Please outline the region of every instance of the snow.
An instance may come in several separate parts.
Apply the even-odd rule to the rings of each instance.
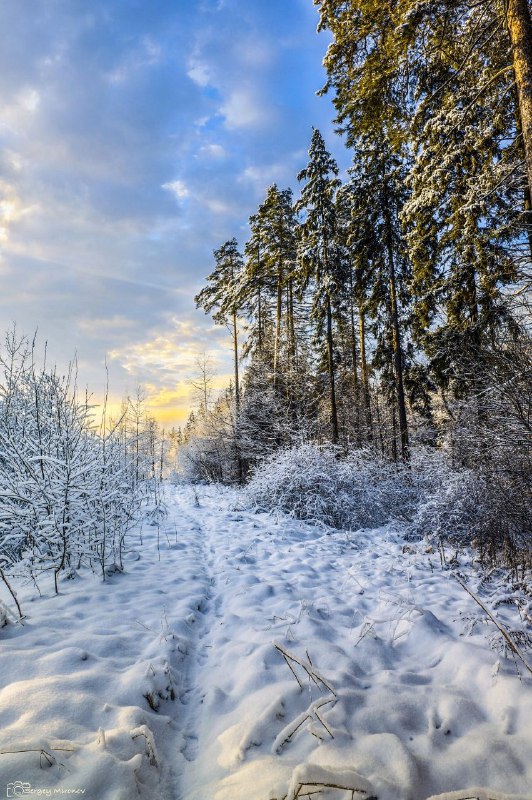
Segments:
[[[95,800],[278,800],[309,796],[338,800],[357,797],[384,800],[532,800],[532,676],[501,648],[494,650],[498,630],[423,542],[405,544],[402,532],[391,525],[354,532],[323,529],[279,513],[273,516],[245,508],[243,495],[216,487],[166,487],[169,518],[130,537],[124,572],[112,574],[105,583],[87,572],[60,583],[60,595],[54,595],[52,581],[41,598],[32,585],[16,585],[27,619],[19,626],[1,604],[3,626],[0,630],[0,793],[19,780],[25,794],[81,796]],[[467,560],[462,562],[459,575],[480,595],[500,624],[530,633],[530,626],[506,600],[512,593],[501,584],[493,587],[491,601]],[[3,589],[0,600],[11,608],[13,600]]]

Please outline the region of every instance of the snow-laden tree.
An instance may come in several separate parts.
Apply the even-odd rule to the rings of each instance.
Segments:
[[[269,370],[273,371],[273,354],[272,349],[273,333],[273,298],[275,291],[275,282],[266,264],[268,241],[265,216],[262,203],[256,212],[249,217],[250,234],[244,249],[244,267],[241,273],[238,288],[239,305],[247,319],[247,335],[243,350],[245,356],[255,352],[268,366]]]
[[[503,289],[518,279],[518,251],[527,243],[523,235],[523,190],[525,186],[518,109],[511,80],[507,28],[502,24],[502,3],[486,5],[458,4],[454,10],[448,6],[441,15],[428,10],[407,17],[402,35],[410,51],[416,50],[419,58],[408,68],[416,91],[415,111],[410,131],[411,148],[415,157],[407,180],[411,193],[402,213],[413,267],[412,284],[414,303],[412,319],[414,335],[429,357],[432,372],[439,385],[460,394],[477,391],[479,375],[470,374],[464,364],[475,360],[481,368],[482,351],[489,346],[497,328],[506,324],[508,316]]]
[[[243,258],[238,249],[238,242],[233,238],[223,244],[214,251],[215,268],[206,280],[206,285],[195,298],[196,306],[204,309],[205,313],[213,313],[213,320],[219,324],[229,324],[231,328],[233,344],[233,351],[234,379],[236,403],[238,408],[240,397],[238,326],[237,317],[239,310],[239,298],[238,293],[240,277],[243,267]]]
[[[139,475],[146,472],[145,458],[137,457],[134,441],[126,441],[120,433],[118,424],[99,430],[94,421],[95,410],[88,396],[80,398],[76,385],[76,371],[73,365],[64,377],[54,369],[35,366],[35,351],[25,340],[10,331],[0,358],[0,559],[1,576],[6,582],[13,573],[31,578],[38,584],[42,575],[51,574],[57,592],[61,575],[73,576],[82,565],[101,573],[104,580],[109,569],[122,569],[125,538],[133,522],[138,518],[143,497]]]
[[[333,323],[333,303],[341,278],[341,263],[336,233],[335,194],[340,185],[337,163],[326,148],[324,140],[319,130],[314,129],[309,150],[309,160],[307,166],[298,173],[298,180],[303,183],[300,198],[296,204],[296,210],[303,213],[298,235],[298,261],[297,284],[301,292],[311,286],[312,296],[311,316],[316,326],[317,335],[326,344],[331,434],[332,443],[339,441],[339,430],[335,378],[335,361]]]

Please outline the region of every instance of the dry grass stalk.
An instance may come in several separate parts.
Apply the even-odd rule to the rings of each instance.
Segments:
[[[532,674],[532,667],[527,661],[520,649],[512,639],[509,633],[494,616],[486,606],[474,592],[455,574],[454,576],[457,581],[462,587],[473,599],[480,607],[499,631],[508,645],[513,654],[519,658],[527,670]],[[468,800],[466,797],[464,800]]]

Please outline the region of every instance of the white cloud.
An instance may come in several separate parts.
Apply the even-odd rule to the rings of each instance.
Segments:
[[[5,103],[1,110],[0,123],[0,127],[4,127],[8,129],[12,132],[27,132],[27,127],[30,120],[36,116],[41,103],[41,98],[39,92],[35,89],[31,87],[25,87],[14,96],[11,102]]]
[[[136,73],[140,70],[154,66],[160,63],[163,57],[164,53],[162,46],[156,41],[148,36],[144,36],[141,41],[140,47],[127,53],[121,63],[105,75],[110,84],[117,85],[122,84],[129,80],[133,79]]]
[[[174,181],[163,184],[162,187],[164,189],[171,192],[176,198],[180,200],[189,197],[190,193],[186,185],[183,181],[179,180],[174,180]]]
[[[16,173],[20,172],[23,168],[24,160],[20,154],[16,152],[7,150],[5,154],[7,162],[12,170]]]
[[[215,159],[221,159],[227,156],[225,149],[221,145],[213,143],[214,144],[210,144],[202,146],[199,152],[199,156]]]
[[[0,242],[8,242],[11,225],[17,222],[38,208],[38,205],[33,205],[25,206],[15,187],[7,182],[0,180]]]
[[[289,163],[275,163],[258,166],[249,166],[238,176],[237,181],[244,183],[250,183],[259,188],[264,189],[273,183],[290,182],[294,171]]]
[[[76,348],[84,362],[82,382],[101,386],[101,363],[105,349],[122,352],[110,362],[112,387],[119,394],[138,380],[163,388],[190,371],[189,350],[225,352],[226,331],[213,332],[209,318],[194,311],[193,296],[210,270],[213,248],[233,235],[247,236],[247,219],[270,182],[293,186],[295,173],[306,162],[306,152],[294,163],[293,150],[307,146],[312,123],[323,129],[322,120],[333,114],[313,93],[323,78],[312,71],[321,69],[322,46],[313,44],[315,23],[296,10],[309,0],[287,2],[282,34],[279,30],[278,8],[261,0],[219,2],[200,0],[195,3],[146,3],[141,15],[130,15],[125,3],[91,0],[90,13],[68,0],[37,0],[33,3],[0,2],[0,21],[18,35],[7,39],[0,58],[3,105],[0,111],[0,228],[4,293],[0,299],[0,322],[5,328],[14,317],[26,331],[38,326],[63,364]],[[166,321],[171,312],[198,321],[192,336]],[[138,341],[136,352],[122,350]]]
[[[25,110],[33,114],[37,109],[40,103],[40,95],[34,88],[28,88],[22,91],[17,99],[20,106]]]
[[[214,198],[209,199],[205,200],[205,204],[209,210],[216,214],[224,215],[231,213],[233,209],[231,204],[225,202],[221,200]]]
[[[236,52],[238,60],[244,69],[263,70],[272,65],[275,59],[275,47],[257,37],[250,37],[240,42]]]
[[[135,326],[134,320],[128,318],[123,315],[115,314],[108,318],[90,318],[92,317],[79,318],[76,323],[79,330],[86,334],[94,335],[96,331],[101,338],[108,337],[111,332],[129,330]]]
[[[225,124],[228,129],[259,127],[268,120],[265,107],[259,100],[256,90],[238,87],[229,93],[226,100],[220,108],[220,113],[225,117]]]
[[[199,86],[203,88],[209,85],[211,78],[209,68],[206,63],[195,60],[191,60],[189,68],[187,72],[188,77],[192,80]]]
[[[167,326],[163,330],[155,331],[151,337],[143,341],[138,341],[113,350],[108,354],[111,359],[119,362],[128,373],[135,376],[141,374],[148,377],[156,386],[161,387],[161,376],[177,382],[187,377],[195,368],[198,355],[209,349],[217,359],[223,354],[221,362],[225,361],[225,355],[227,334],[225,329],[211,325],[209,329],[190,320],[178,319],[172,316],[168,319]]]

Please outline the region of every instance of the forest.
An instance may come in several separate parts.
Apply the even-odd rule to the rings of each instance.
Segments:
[[[456,800],[532,800],[532,306],[532,21],[529,0],[314,0],[319,30],[327,40],[324,84],[317,92],[332,99],[336,132],[349,154],[350,167],[342,173],[327,137],[315,126],[292,187],[264,186],[259,207],[246,210],[250,224],[219,244],[187,301],[214,340],[223,334],[233,373],[225,389],[217,391],[216,354],[187,351],[190,322],[177,327],[186,344],[160,336],[123,348],[151,367],[152,384],[111,411],[109,375],[102,405],[81,388],[76,358],[63,374],[33,340],[10,328],[0,349],[0,785],[7,797],[83,795],[92,800]],[[176,361],[196,358],[196,373],[189,378],[196,404],[183,427],[165,432],[150,414],[149,398],[172,373],[167,355],[173,341]],[[185,2],[169,16],[156,2],[139,24],[153,23],[161,41],[142,36],[140,61],[129,60],[105,76],[113,102],[141,66],[158,76],[170,18],[186,28]],[[164,252],[161,229],[191,233],[184,209],[198,200],[182,177],[159,187],[182,204],[149,231],[150,253]],[[220,93],[205,63],[187,62],[185,87],[218,104],[210,126],[221,125]],[[264,9],[262,0],[192,4],[211,39],[216,23],[231,27],[231,4]],[[166,297],[168,290],[144,269],[141,278],[119,276],[120,298]],[[81,332],[109,336],[132,321],[118,314],[82,321]],[[192,137],[205,161],[220,163],[228,154],[220,144],[199,145],[197,119]],[[51,70],[67,52],[62,43],[56,58],[38,64]],[[119,237],[138,226],[120,217]],[[91,14],[82,20],[91,30],[100,23]],[[255,66],[265,55],[245,52]],[[226,105],[225,131],[234,135]],[[176,397],[164,385],[157,397]],[[104,28],[113,17],[105,3]]]
[[[372,471],[374,486],[389,483],[390,466],[405,495],[403,512],[422,530],[478,546],[484,556],[527,565],[530,558],[531,396],[530,304],[532,136],[532,44],[529,8],[525,2],[378,3],[317,0],[321,28],[333,36],[324,60],[327,77],[320,94],[331,93],[337,114],[335,122],[353,158],[344,182],[319,130],[313,129],[307,163],[298,174],[299,196],[274,184],[249,219],[249,237],[241,246],[234,237],[214,251],[214,267],[195,303],[229,331],[234,355],[234,379],[220,398],[213,398],[206,359],[197,377],[201,400],[179,437],[181,467],[191,479],[249,484],[261,500],[308,517],[305,504],[323,506],[317,518],[355,523],[357,510],[336,512],[324,484],[338,482],[353,499],[361,469]]]

